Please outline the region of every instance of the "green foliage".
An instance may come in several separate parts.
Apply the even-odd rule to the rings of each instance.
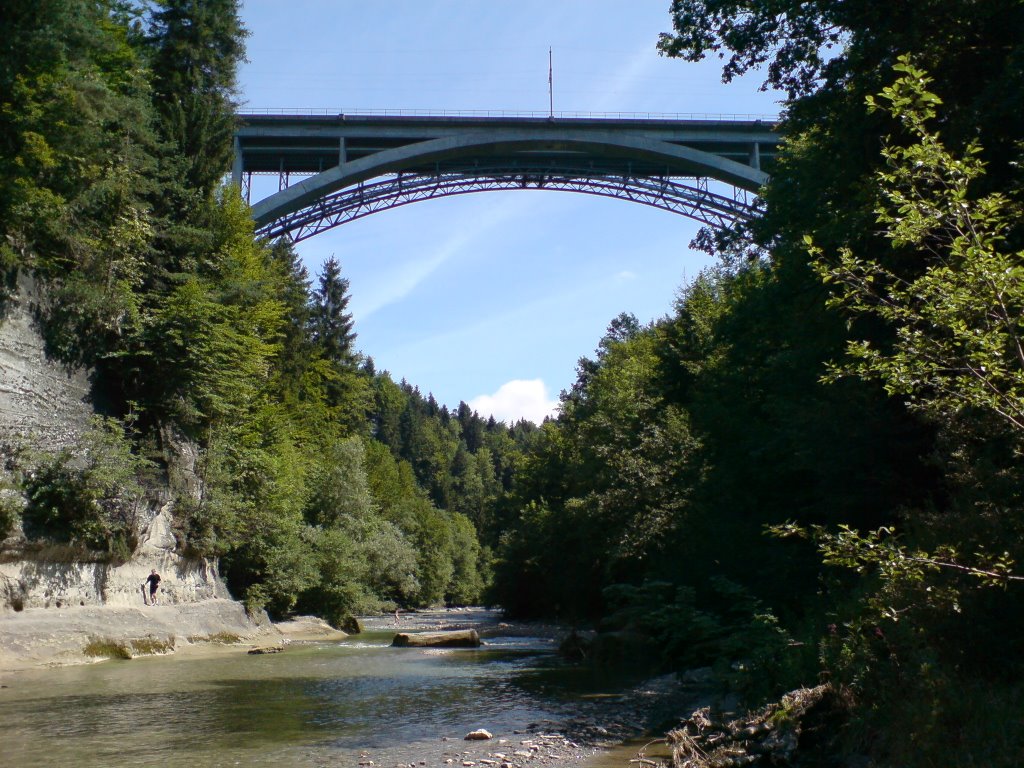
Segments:
[[[771,7],[749,0],[674,0],[670,6],[675,34],[662,33],[658,46],[662,54],[698,62],[709,52],[725,49],[730,52],[723,70],[723,80],[727,82],[763,64],[768,63],[768,82],[774,87],[788,90],[790,97],[810,91],[821,76],[827,60],[826,52],[840,44],[847,11],[827,2],[782,3]]]
[[[22,494],[20,486],[8,472],[16,466],[10,455],[7,462],[8,466],[0,467],[0,543],[12,534],[21,518],[25,500]]]
[[[314,294],[310,317],[312,339],[326,359],[339,366],[352,365],[355,361],[355,353],[354,344],[356,336],[353,330],[354,323],[351,313],[346,310],[350,299],[348,293],[349,281],[341,276],[340,264],[331,256],[325,263],[322,271],[319,276],[319,286]]]
[[[481,562],[482,554],[475,527],[467,517],[458,513],[453,513],[450,518],[452,534],[452,558],[453,572],[446,589],[445,602],[452,605],[474,605],[478,603],[483,593],[485,585],[485,576],[481,571]]]
[[[173,637],[161,639],[151,636],[133,639],[129,643],[131,648],[132,656],[145,655],[155,655],[173,652],[174,648],[174,641]]]
[[[597,360],[581,359],[577,381],[571,391],[563,394],[561,414],[555,424],[547,424],[521,466],[512,497],[522,512],[498,548],[496,599],[511,612],[534,615],[556,611],[580,618],[601,613],[601,588],[643,568],[649,558],[656,557],[672,531],[685,518],[692,457],[697,447],[686,413],[666,400],[659,385],[658,336],[652,328],[642,329],[634,318],[619,316],[599,344]]]
[[[278,337],[285,320],[285,307],[276,295],[281,275],[275,269],[267,246],[254,240],[246,206],[229,190],[225,190],[212,210],[215,240],[199,271],[183,277],[155,306],[145,337],[147,349],[167,368],[160,380],[159,403],[179,422],[199,429],[217,420],[240,418],[256,402],[269,379],[271,363],[278,350]]]
[[[149,19],[147,42],[151,57],[154,102],[160,114],[160,130],[165,139],[174,147],[178,166],[182,168],[187,186],[204,197],[211,194],[231,165],[237,64],[243,58],[245,31],[239,19],[237,0],[208,0],[198,3],[187,0],[159,0]]]
[[[137,179],[146,164],[149,138],[146,125],[148,93],[142,65],[121,26],[111,18],[109,4],[74,0],[48,0],[44,5],[16,1],[3,16],[3,37],[10,42],[0,63],[0,131],[5,149],[0,155],[0,182],[4,192],[0,206],[0,223],[21,266],[33,265],[58,273],[76,259],[102,261],[118,255],[104,253],[105,241],[116,242],[117,222],[140,215],[138,192],[123,182]],[[116,154],[119,164],[110,162]]]
[[[667,582],[646,581],[639,585],[613,584],[604,589],[606,614],[601,623],[602,630],[631,632],[648,639],[667,667],[680,670],[713,665],[734,691],[753,703],[781,688],[798,686],[813,669],[814,661],[789,634],[765,605],[742,586],[721,577],[711,577],[699,595],[696,589]]]
[[[5,494],[0,497],[0,541],[7,538],[13,531],[16,523],[20,519],[21,511],[21,504],[17,501],[17,497],[7,494]]]
[[[228,632],[219,632],[214,634],[205,636],[188,636],[188,643],[207,642],[223,645],[233,645],[242,642],[242,638],[234,633]]]
[[[198,469],[203,480],[202,495],[197,499],[185,489],[176,497],[174,507],[174,529],[180,551],[191,556],[206,557],[217,557],[225,554],[239,543],[241,522],[245,509],[244,499],[233,485],[234,471],[234,462],[225,444],[218,441],[209,446],[202,456]]]
[[[600,617],[617,627],[638,626],[667,643],[676,635],[728,663],[732,683],[754,698],[825,673],[856,695],[865,749],[883,764],[942,765],[941,732],[955,733],[957,764],[1012,764],[1006,754],[970,738],[987,730],[954,705],[958,687],[984,678],[1000,688],[1000,710],[1020,697],[1014,686],[998,683],[1018,676],[1022,614],[1014,564],[1022,558],[1020,443],[1017,425],[1020,317],[1019,123],[1014,116],[1024,93],[1024,7],[1015,2],[906,4],[679,0],[672,5],[675,34],[661,38],[662,52],[697,60],[710,53],[724,57],[726,80],[766,64],[768,84],[788,89],[785,148],[772,167],[761,218],[722,241],[724,265],[684,289],[670,317],[639,333],[620,317],[594,360],[584,360],[558,420],[543,428],[517,468],[496,567],[494,595],[513,612]],[[787,522],[816,536],[820,550],[762,534]],[[886,83],[889,67],[908,51],[904,82]],[[669,465],[664,474],[648,466],[645,440]],[[694,648],[688,644],[667,654],[685,666]],[[1012,726],[1000,749],[1019,742]]]
[[[137,525],[144,501],[144,492],[140,480],[150,464],[133,453],[131,443],[121,425],[112,419],[95,421],[83,438],[83,453],[79,457],[65,450],[59,454],[41,457],[21,481],[26,503],[23,512],[23,528],[28,539],[42,538],[79,545],[104,552],[118,562],[127,560],[134,549]]]
[[[488,568],[473,525],[487,522],[496,538],[494,506],[509,481],[518,439],[492,420],[486,424],[463,405],[457,419],[434,401],[359,364],[346,282],[336,261],[329,261],[312,296],[307,273],[290,246],[256,241],[249,211],[234,190],[219,188],[230,163],[236,71],[244,37],[235,0],[198,3],[163,0],[141,10],[124,3],[48,0],[43,5],[15,2],[0,21],[7,47],[0,57],[0,228],[5,234],[0,263],[7,289],[17,269],[30,270],[46,284],[40,317],[50,353],[70,367],[91,366],[95,400],[112,413],[131,414],[139,431],[134,449],[89,446],[86,457],[44,457],[25,484],[27,532],[54,538],[70,553],[97,547],[116,559],[130,555],[132,521],[122,500],[140,498],[132,477],[143,469],[133,456],[165,452],[175,487],[174,525],[180,549],[189,555],[219,557],[232,589],[252,608],[283,615],[298,605],[334,616],[387,604],[417,605],[478,600]]]
[[[320,466],[319,471],[310,478],[311,497],[309,501],[307,517],[312,523],[327,527],[337,526],[345,523],[365,520],[375,513],[364,465],[365,448],[361,440],[355,436],[333,443],[325,460]]]
[[[887,112],[901,124],[911,144],[903,145],[890,137],[882,151],[887,167],[877,174],[880,197],[877,217],[896,249],[912,248],[930,254],[922,272],[908,274],[906,267],[888,265],[876,258],[858,257],[851,248],[843,248],[834,263],[807,238],[821,279],[838,287],[832,304],[855,314],[875,315],[895,327],[897,339],[885,350],[864,339],[848,342],[849,361],[832,366],[830,379],[845,375],[880,379],[889,393],[908,396],[912,405],[938,418],[952,418],[966,408],[995,412],[1016,431],[1024,428],[1024,250],[1007,249],[1007,236],[1023,209],[998,191],[976,198],[970,188],[985,173],[978,142],[969,143],[962,157],[953,156],[929,127],[942,100],[926,89],[932,80],[903,56],[894,69],[901,76],[876,98],[868,98],[869,108]]]
[[[82,652],[85,656],[127,660],[132,659],[132,653],[124,642],[109,639],[97,638],[93,638],[83,647]]]

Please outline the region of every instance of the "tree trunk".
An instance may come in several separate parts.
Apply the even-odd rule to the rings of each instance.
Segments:
[[[482,644],[478,633],[475,629],[450,631],[417,633],[399,633],[394,636],[392,647],[478,647]]]

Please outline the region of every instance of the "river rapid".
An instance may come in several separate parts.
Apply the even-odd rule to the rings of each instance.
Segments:
[[[339,642],[292,643],[284,653],[251,657],[240,648],[194,658],[157,657],[15,673],[0,679],[0,764],[6,768],[65,765],[86,768],[102,766],[462,766],[505,753],[512,764],[559,764],[582,759],[596,766],[594,743],[642,733],[644,714],[633,706],[641,674],[612,674],[566,663],[558,657],[550,631],[531,632],[529,626],[500,624],[498,615],[483,610],[457,613],[439,612],[403,616],[401,631],[474,626],[486,637],[481,649],[425,649],[389,647],[395,632],[394,617],[367,619],[365,632]],[[495,735],[488,742],[465,742],[463,736],[481,727]],[[530,753],[530,759],[512,757],[516,751]],[[543,740],[556,732],[566,738]]]

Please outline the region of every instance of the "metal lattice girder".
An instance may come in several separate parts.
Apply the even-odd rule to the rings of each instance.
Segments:
[[[286,114],[245,115],[236,131],[233,179],[240,185],[245,174],[277,174],[279,190],[252,204],[252,215],[260,231],[286,233],[297,239],[375,211],[435,196],[517,187],[561,189],[633,200],[690,216],[715,228],[745,215],[749,208],[740,192],[733,206],[724,203],[693,179],[706,179],[755,194],[768,179],[781,137],[778,126],[758,120],[607,117],[426,116],[351,115],[341,113],[321,116]],[[290,175],[306,177],[292,184]]]
[[[709,191],[705,179],[685,179],[609,174],[591,175],[579,169],[531,168],[518,166],[506,168],[471,168],[432,174],[396,174],[377,181],[364,182],[319,199],[304,208],[277,219],[259,228],[258,233],[269,238],[286,237],[296,243],[344,223],[381,211],[424,200],[446,196],[496,190],[535,189],[576,192],[627,200],[679,214],[716,229],[726,229],[738,222],[752,219],[758,212],[743,190],[728,197]]]

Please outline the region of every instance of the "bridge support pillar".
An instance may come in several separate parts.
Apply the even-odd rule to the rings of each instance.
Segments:
[[[751,145],[749,157],[749,165],[756,170],[761,171],[760,156],[760,144],[756,142]]]
[[[339,154],[338,161],[339,165],[344,165],[347,161],[347,156],[346,141],[345,137],[339,137]]]
[[[234,154],[232,170],[232,183],[241,189],[243,180],[243,156],[239,137],[236,135],[234,139]]]

